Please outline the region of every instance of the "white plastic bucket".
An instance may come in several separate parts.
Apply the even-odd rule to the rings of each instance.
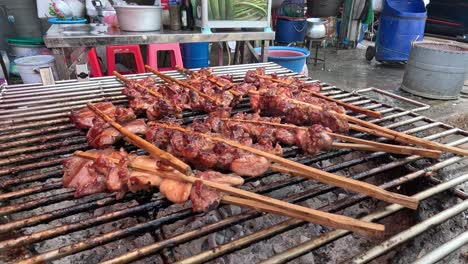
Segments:
[[[41,83],[41,79],[39,71],[40,68],[49,67],[51,68],[53,74],[55,79],[57,79],[57,73],[55,65],[55,60],[53,56],[49,55],[35,55],[37,56],[32,56],[20,58],[14,61],[16,65],[18,71],[22,79],[25,84],[37,83]]]

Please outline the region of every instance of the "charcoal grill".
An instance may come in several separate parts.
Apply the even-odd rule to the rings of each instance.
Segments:
[[[27,263],[51,262],[58,263],[173,263],[203,263],[209,261],[216,263],[250,263],[254,262],[279,263],[290,261],[309,263],[314,256],[322,262],[348,261],[350,257],[357,256],[353,261],[364,262],[403,250],[395,244],[381,242],[386,238],[365,238],[340,230],[331,230],[301,221],[226,205],[203,215],[193,214],[187,205],[173,205],[158,194],[129,194],[117,201],[112,194],[93,195],[75,199],[72,190],[61,187],[61,161],[75,151],[89,149],[83,132],[75,128],[68,120],[70,110],[84,107],[87,102],[110,101],[118,105],[126,105],[127,99],[121,94],[122,84],[113,77],[102,77],[85,82],[61,81],[49,86],[33,85],[5,86],[0,92],[0,213],[0,261]],[[319,154],[313,157],[299,156],[293,147],[284,151],[287,158],[347,177],[371,182],[384,188],[429,200],[432,196],[445,194],[446,200],[455,197],[466,199],[466,193],[456,187],[468,180],[468,176],[463,157],[445,154],[438,160],[428,160],[415,156],[406,157],[380,153],[365,153],[342,149]],[[337,212],[369,220],[386,222],[389,235],[394,235],[416,223],[416,213],[396,205],[386,205],[366,197],[300,178],[271,172],[258,178],[247,180],[243,188],[280,199],[331,212]],[[415,113],[429,107],[400,97],[406,103],[416,104],[416,108],[408,110],[377,101],[356,92],[348,92],[322,82],[324,87],[322,93],[341,100],[381,112],[382,119],[369,119],[364,116],[356,115],[383,126],[454,146],[461,146],[468,142],[468,132],[433,120]],[[273,63],[264,63],[212,68],[215,74],[233,74],[236,81],[240,81],[247,70],[266,66],[266,73],[296,74]],[[448,205],[452,210],[441,222],[452,220],[461,212],[466,211],[466,202],[455,201]],[[188,112],[183,115],[186,122],[204,115],[198,112]],[[249,111],[248,101],[244,100],[234,111]],[[184,75],[174,71],[166,74],[183,80]],[[127,75],[131,79],[143,78],[149,74]],[[353,136],[385,141],[360,133]],[[405,214],[406,224],[397,222]],[[340,243],[349,248],[339,252]],[[129,150],[136,150],[131,145],[122,145]],[[421,233],[413,233],[408,240]],[[315,80],[302,78],[310,83]],[[361,242],[366,246],[356,247]],[[447,208],[437,208],[439,212]]]

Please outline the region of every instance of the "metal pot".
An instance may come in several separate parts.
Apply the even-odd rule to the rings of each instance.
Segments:
[[[468,73],[468,45],[456,42],[437,42],[426,41],[422,42],[414,42],[405,71],[401,88],[403,90],[426,98],[447,100],[457,99],[464,85],[464,81]]]
[[[162,7],[156,6],[145,6],[130,5],[126,6],[114,6],[115,11],[116,9],[117,18],[119,22],[120,28],[125,31],[153,31],[160,30],[161,26]]]
[[[307,21],[308,27],[306,35],[310,38],[317,39],[325,37],[326,33],[326,28],[325,24],[326,20],[321,18],[308,18]]]

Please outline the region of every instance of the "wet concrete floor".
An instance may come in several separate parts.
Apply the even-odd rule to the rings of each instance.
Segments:
[[[405,64],[393,65],[385,65],[374,60],[370,62],[365,59],[365,50],[360,49],[338,50],[331,48],[319,49],[319,59],[325,57],[325,64],[319,62],[315,67],[312,58],[308,63],[308,74],[311,78],[323,81],[342,89],[349,91],[353,91],[370,87],[375,87],[424,103],[428,104],[432,107],[422,112],[422,114],[432,118],[450,123],[464,129],[468,129],[468,98],[462,97],[457,100],[432,100],[413,95],[399,89],[402,80],[406,65]],[[399,101],[389,98],[385,98],[385,101],[391,105],[399,106],[407,108],[412,106],[403,106]]]

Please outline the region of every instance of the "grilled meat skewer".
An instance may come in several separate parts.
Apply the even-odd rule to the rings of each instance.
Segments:
[[[257,176],[261,175],[267,171],[270,165],[267,159],[251,154],[228,145],[221,142],[216,142],[207,139],[195,134],[189,134],[165,127],[154,125],[156,126],[150,126],[145,135],[147,140],[155,145],[159,148],[163,149],[193,166],[194,168],[202,170],[211,169],[222,171],[231,171],[241,176]],[[245,140],[244,144],[249,143],[254,147],[273,150],[273,147],[260,145],[253,145]],[[174,125],[180,125],[176,123],[171,123]]]
[[[197,212],[206,211],[218,204],[221,198],[221,193],[207,186],[203,186],[196,182],[193,186],[189,183],[174,179],[162,177],[149,172],[155,171],[165,175],[176,174],[175,170],[157,160],[147,156],[138,156],[133,154],[129,154],[123,150],[118,151],[109,148],[102,150],[93,150],[70,157],[64,161],[64,167],[63,186],[69,188],[75,188],[75,196],[78,197],[95,193],[116,192],[118,198],[122,197],[126,192],[149,191],[152,186],[158,186],[161,193],[170,201],[174,203],[183,203],[190,199],[193,205],[193,210]],[[242,185],[244,180],[236,174],[224,174],[214,171],[200,171],[194,174],[198,178],[232,186]],[[145,167],[147,171],[136,170],[135,168]],[[83,158],[84,156],[95,157],[95,159],[89,159]]]
[[[113,145],[124,137],[118,130],[117,130],[110,125],[87,108],[84,108],[78,111],[71,111],[70,120],[78,127],[84,129],[88,129],[86,136],[88,145],[95,148],[105,148]],[[141,135],[145,133],[147,129],[146,122],[142,119],[136,119],[136,116],[133,110],[129,108],[116,107],[111,103],[107,102],[95,103],[97,108],[106,113],[114,120],[132,132],[132,133]]]

